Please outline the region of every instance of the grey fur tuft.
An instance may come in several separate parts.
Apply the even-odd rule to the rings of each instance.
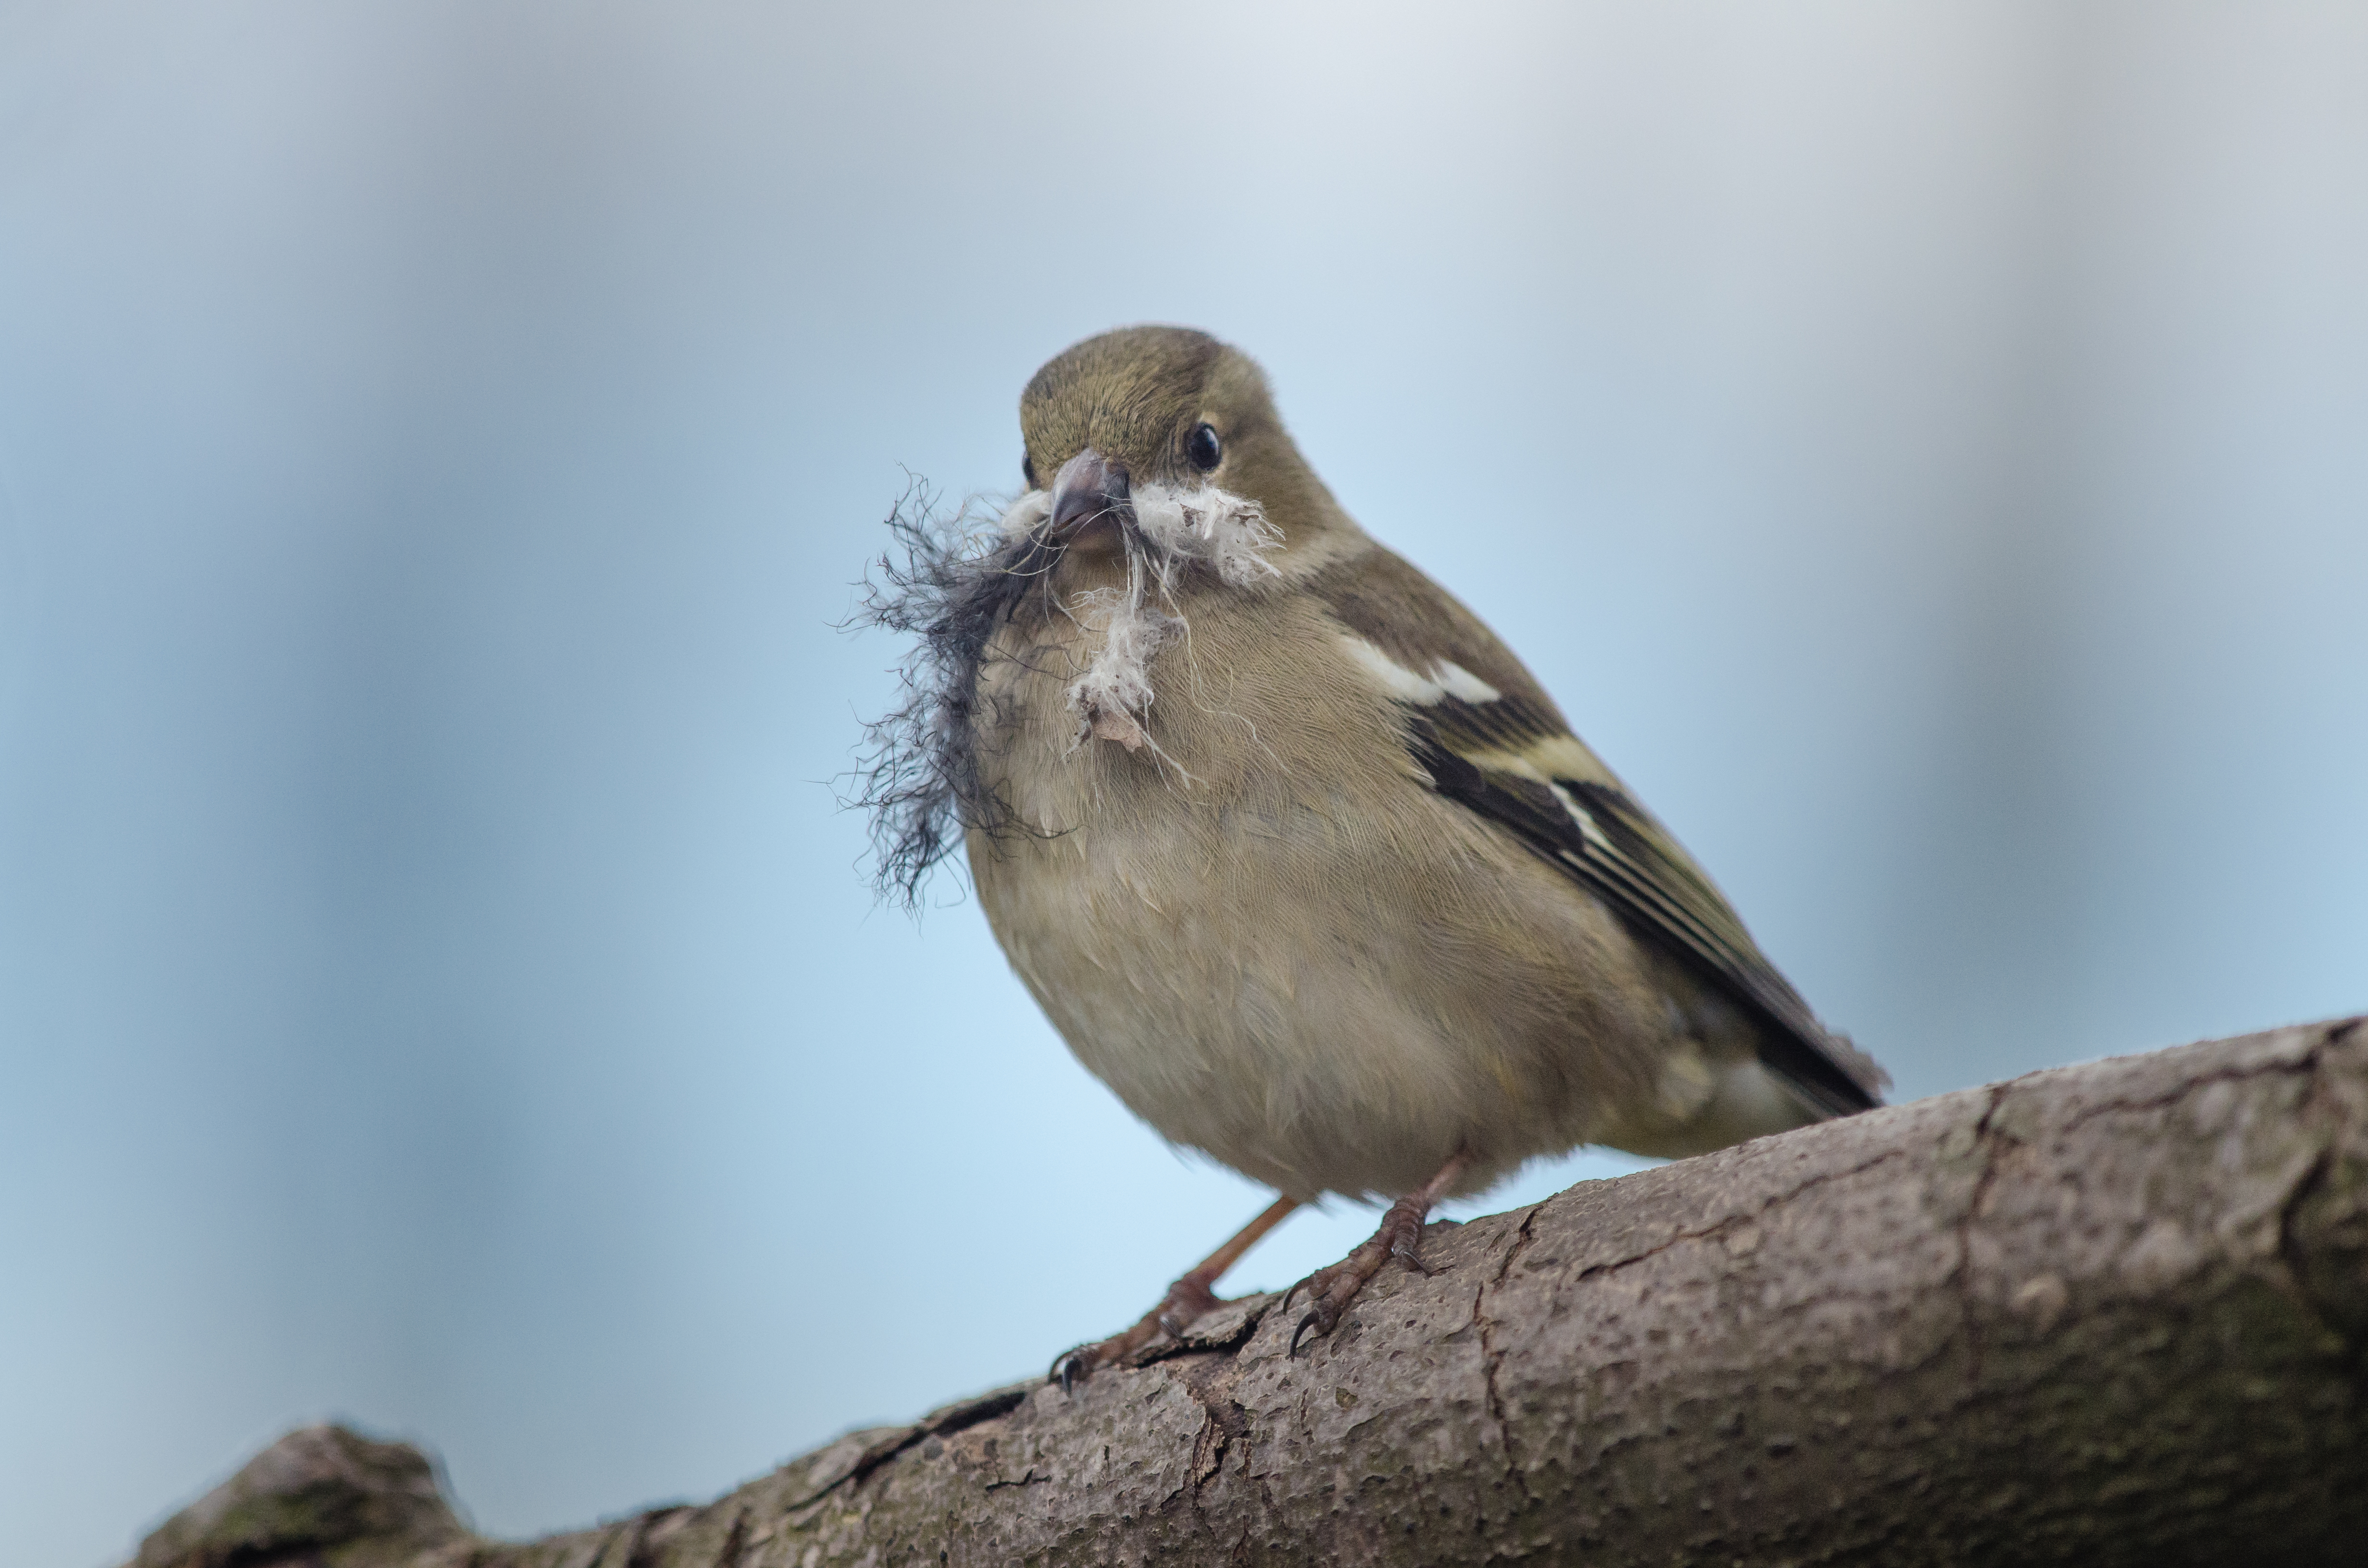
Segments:
[[[849,630],[881,628],[916,639],[897,666],[904,697],[892,710],[864,726],[865,739],[841,804],[870,812],[873,880],[878,892],[913,909],[933,869],[954,854],[968,831],[1005,832],[1012,823],[1009,807],[983,785],[975,750],[981,736],[1002,727],[978,712],[977,673],[996,629],[1025,593],[1043,585],[1058,553],[1032,532],[1010,538],[977,501],[941,516],[925,482],[914,481],[886,520],[896,548],[879,559]]]

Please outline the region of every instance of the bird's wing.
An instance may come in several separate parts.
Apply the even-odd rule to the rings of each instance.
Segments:
[[[1877,1105],[1884,1076],[1871,1060],[1825,1028],[1756,945],[1728,903],[1681,847],[1573,733],[1538,684],[1484,624],[1412,565],[1379,547],[1319,572],[1308,585],[1344,626],[1349,650],[1406,710],[1407,750],[1437,792],[1496,824],[1604,901],[1635,933],[1693,966],[1768,1026],[1759,1031],[1762,1061],[1829,1114],[1846,1114]]]

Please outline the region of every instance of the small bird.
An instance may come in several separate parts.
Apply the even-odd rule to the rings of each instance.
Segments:
[[[1876,1106],[1886,1078],[1872,1061],[1820,1024],[1694,861],[1573,731],[1531,673],[1468,608],[1355,524],[1301,456],[1254,361],[1201,331],[1146,325],[1090,337],[1045,364],[1020,396],[1026,490],[988,531],[894,518],[908,550],[869,604],[868,620],[917,635],[904,706],[874,726],[860,798],[873,806],[882,879],[912,896],[931,867],[962,845],[981,906],[1014,969],[1082,1063],[1166,1138],[1216,1158],[1281,1196],[1133,1327],[1056,1363],[1064,1388],[1213,1309],[1217,1277],[1295,1206],[1328,1195],[1395,1199],[1372,1239],[1304,1282],[1312,1302],[1292,1337],[1328,1335],[1360,1288],[1393,1256],[1418,1268],[1421,1225],[1440,1199],[1478,1193],[1528,1160],[1588,1144],[1679,1157]]]

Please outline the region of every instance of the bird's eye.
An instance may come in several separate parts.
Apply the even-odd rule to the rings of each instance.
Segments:
[[[1030,491],[1041,488],[1032,461],[1032,457],[1024,450],[1021,468],[1023,479]]]
[[[1204,422],[1196,426],[1186,439],[1186,456],[1196,468],[1203,472],[1213,470],[1222,459],[1222,449],[1218,435],[1211,425]]]

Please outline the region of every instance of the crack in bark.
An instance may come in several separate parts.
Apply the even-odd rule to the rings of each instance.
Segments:
[[[1968,1358],[1967,1385],[1969,1392],[1979,1388],[1985,1352],[1979,1313],[1975,1301],[1972,1249],[1973,1229],[1982,1205],[1997,1180],[1998,1163],[1992,1122],[2006,1097],[2010,1085],[1992,1085],[1984,1110],[1973,1128],[1973,1153],[1980,1158],[1980,1169],[1964,1211],[1956,1224],[1957,1257],[1953,1272],[1960,1305],[1961,1331],[1966,1343]]]
[[[1211,1352],[1235,1357],[1247,1346],[1265,1319],[1282,1299],[1269,1294],[1268,1299],[1245,1313],[1243,1321],[1221,1338],[1196,1335],[1189,1327],[1181,1338],[1165,1338],[1139,1352],[1124,1365],[1134,1370],[1188,1356]],[[1228,1307],[1246,1298],[1236,1298],[1220,1304]]]
[[[1523,1215],[1514,1243],[1487,1288],[1493,1289],[1503,1284],[1519,1257],[1534,1242],[1534,1221],[1545,1205],[1543,1201],[1530,1207]]]
[[[1248,1411],[1230,1395],[1237,1373],[1236,1352],[1220,1352],[1195,1367],[1179,1369],[1171,1375],[1187,1395],[1204,1411],[1204,1422],[1194,1441],[1194,1451],[1188,1467],[1188,1484],[1164,1500],[1163,1506],[1189,1489],[1197,1508],[1202,1486],[1221,1471],[1227,1453],[1235,1441],[1247,1439],[1249,1430]],[[1247,1465],[1247,1446],[1244,1451],[1244,1467]]]
[[[2067,1133],[2101,1115],[2165,1108],[2178,1104],[2206,1085],[2224,1083],[2244,1083],[2268,1076],[2299,1074],[2317,1075],[2323,1042],[2294,1062],[2260,1064],[2215,1071],[2183,1080],[2178,1087],[2160,1095],[2142,1098],[2099,1101],[2079,1108],[2061,1123],[2062,1131]],[[1997,1087],[2002,1090],[2023,1080],[2015,1080]]]
[[[1576,1285],[1599,1276],[1618,1272],[1652,1258],[1683,1243],[1714,1238],[1742,1224],[1757,1221],[1772,1210],[1822,1185],[1857,1176],[1891,1161],[1907,1158],[1907,1150],[1892,1149],[1873,1158],[1839,1170],[1822,1173],[1783,1191],[1766,1197],[1748,1211],[1731,1214],[1707,1226],[1676,1233],[1643,1251],[1608,1262],[1588,1265],[1569,1278]]]
[[[935,1419],[906,1428],[899,1437],[880,1441],[865,1450],[848,1471],[803,1498],[783,1506],[786,1514],[811,1506],[841,1487],[859,1483],[928,1438],[959,1433],[1010,1413],[1025,1401],[1032,1388],[1029,1384],[991,1393],[951,1407]]]
[[[1490,1293],[1501,1288],[1518,1259],[1534,1241],[1533,1223],[1544,1204],[1531,1205],[1495,1277],[1475,1289],[1470,1320],[1478,1334],[1486,1409],[1495,1423],[1508,1476],[1520,1494],[1525,1510],[1532,1502],[1513,1441],[1497,1377],[1503,1353],[1494,1347],[1493,1322],[1483,1309]]]

